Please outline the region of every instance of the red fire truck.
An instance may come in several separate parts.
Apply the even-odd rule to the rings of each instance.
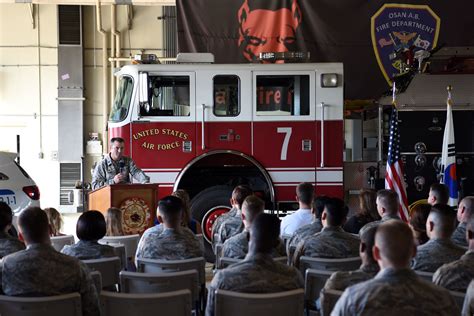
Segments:
[[[338,63],[250,64],[235,64],[180,63],[174,64],[145,64],[125,66],[116,74],[119,78],[119,84],[109,123],[110,137],[123,137],[126,142],[126,153],[150,176],[151,182],[159,184],[159,196],[165,196],[177,189],[184,189],[191,195],[193,216],[202,222],[205,238],[209,241],[212,223],[216,217],[229,209],[229,199],[232,188],[239,184],[249,184],[266,202],[266,208],[272,210],[284,210],[295,201],[295,188],[299,182],[313,182],[317,193],[343,197],[343,65]]]

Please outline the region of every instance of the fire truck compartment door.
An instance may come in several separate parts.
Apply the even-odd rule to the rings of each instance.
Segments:
[[[197,110],[196,115],[197,154],[215,150],[232,150],[251,155],[251,119],[252,115],[251,104],[251,70],[231,69],[202,70],[196,73],[196,98]]]

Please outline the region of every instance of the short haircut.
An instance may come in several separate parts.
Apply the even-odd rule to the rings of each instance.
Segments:
[[[381,207],[385,208],[386,212],[391,215],[395,215],[398,214],[399,206],[398,194],[395,191],[383,189],[377,192],[377,196],[378,202],[379,203]]]
[[[461,201],[464,205],[466,214],[467,213],[467,218],[471,218],[474,213],[474,196],[465,196]]]
[[[324,209],[327,215],[327,221],[330,226],[341,226],[344,222],[348,213],[348,209],[345,207],[344,203],[341,199],[337,198],[330,198],[326,203],[325,205],[325,209]]]
[[[110,144],[113,144],[114,142],[125,143],[124,139],[120,137],[113,137],[112,139],[111,137]]]
[[[239,185],[235,187],[232,193],[232,199],[234,199],[240,210],[242,207],[242,205],[246,197],[252,194],[253,194],[253,192],[251,188],[249,186],[245,185]]]
[[[261,213],[263,213],[265,205],[264,201],[258,197],[254,195],[249,195],[244,201],[242,205],[242,211],[245,216],[246,220],[250,223],[252,223],[257,215]]]
[[[172,224],[177,224],[181,222],[181,218],[183,205],[182,201],[179,197],[173,196],[167,196],[160,200],[158,205],[159,213],[165,222]]]
[[[280,229],[280,221],[276,215],[262,213],[257,215],[252,224],[250,231],[250,240],[254,245],[257,252],[271,253],[273,249],[277,243],[279,239]]]
[[[437,204],[432,207],[429,216],[429,220],[435,224],[435,230],[441,232],[442,232],[446,235],[451,235],[455,229],[456,217],[456,212],[449,206],[445,204]]]
[[[413,255],[414,245],[414,239],[412,231],[407,224],[402,221],[393,219],[394,220],[389,220],[382,223],[377,227],[375,238],[375,244],[380,251],[380,255],[386,260],[390,262],[391,264],[399,266],[408,266]]]
[[[79,218],[76,225],[76,232],[77,236],[80,240],[89,241],[95,241],[100,239],[104,237],[106,233],[106,224],[105,219],[102,213],[98,211],[94,210],[90,210],[83,213]]]
[[[303,203],[309,205],[312,203],[314,196],[314,188],[312,184],[307,182],[303,182],[298,185],[296,189],[296,194],[299,200]]]
[[[313,201],[312,207],[316,210],[316,218],[320,219],[327,201],[330,199],[328,196],[317,196]]]
[[[18,224],[20,228],[21,233],[27,243],[40,243],[45,241],[49,236],[49,225],[47,215],[41,208],[37,207],[28,207],[20,213],[18,220]]]
[[[0,203],[0,231],[4,231],[6,227],[12,223],[13,214],[11,209],[9,205],[6,203],[2,201]]]
[[[432,195],[436,198],[436,204],[447,204],[449,199],[449,192],[448,187],[444,184],[439,183],[435,183],[430,186],[430,191]]]
[[[365,247],[365,252],[368,256],[369,258],[373,259],[373,254],[372,250],[374,245],[375,245],[375,235],[377,230],[377,226],[374,226],[364,231],[360,237],[361,241],[361,243],[364,243]]]

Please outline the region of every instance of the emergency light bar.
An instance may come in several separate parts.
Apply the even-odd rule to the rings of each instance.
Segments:
[[[259,54],[259,60],[262,61],[269,61],[271,62],[278,61],[282,60],[286,62],[306,62],[309,60],[310,56],[310,52],[263,52]]]

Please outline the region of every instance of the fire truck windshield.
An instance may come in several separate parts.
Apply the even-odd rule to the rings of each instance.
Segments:
[[[113,106],[109,116],[109,120],[113,122],[119,122],[124,120],[127,116],[130,105],[130,102],[133,89],[133,82],[132,77],[124,76],[120,78],[118,87],[116,93]]]

